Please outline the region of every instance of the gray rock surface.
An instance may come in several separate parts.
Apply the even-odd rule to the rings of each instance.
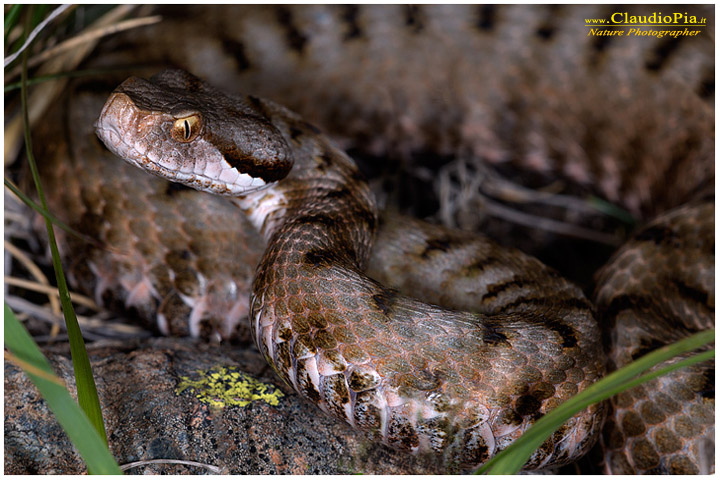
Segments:
[[[278,379],[253,347],[210,344],[184,339],[157,338],[125,342],[98,342],[88,347],[98,389],[111,451],[120,465],[150,459],[180,459],[211,465],[228,474],[368,474],[441,473],[431,459],[415,458],[372,443],[301,399]],[[5,362],[5,474],[78,474],[86,471],[86,467],[34,386],[19,368]],[[74,394],[73,370],[67,345],[59,345],[45,350],[55,370]],[[231,388],[230,397],[236,397],[238,386],[256,385],[254,379],[268,386],[264,398],[231,406],[219,391]],[[131,468],[128,473],[197,474],[212,473],[207,468],[167,464],[154,464]],[[199,386],[207,380],[212,381],[216,388],[210,395],[201,395]],[[211,405],[208,400],[213,398],[226,406]]]

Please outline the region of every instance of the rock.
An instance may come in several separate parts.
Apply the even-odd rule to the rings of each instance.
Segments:
[[[192,461],[216,467],[221,474],[410,474],[443,473],[436,462],[397,452],[369,441],[299,397],[278,378],[253,347],[210,344],[179,338],[155,338],[121,342],[99,342],[88,346],[105,422],[111,451],[120,465],[144,460],[173,459]],[[19,368],[5,362],[5,474],[78,474],[86,471],[85,465],[34,386]],[[69,348],[63,345],[44,350],[54,368],[73,394],[75,390]],[[208,468],[164,463],[132,467],[127,473],[178,474],[202,474],[211,472]],[[254,392],[252,400],[237,400],[243,391]]]

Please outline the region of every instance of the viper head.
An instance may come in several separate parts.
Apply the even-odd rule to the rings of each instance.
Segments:
[[[188,73],[177,70],[167,70],[148,80],[132,77],[123,82],[109,97],[95,125],[98,136],[112,152],[129,162],[154,174],[197,189],[221,195],[238,196],[260,189],[286,176],[293,164],[292,150],[278,129],[271,124],[259,107],[260,100],[229,96]]]

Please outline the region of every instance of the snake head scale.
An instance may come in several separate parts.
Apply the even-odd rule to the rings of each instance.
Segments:
[[[95,125],[97,135],[114,154],[149,172],[202,191],[228,196],[240,196],[264,188],[286,176],[294,164],[292,152],[282,134],[263,114],[261,106],[251,98],[231,97],[184,71],[167,70],[147,80],[135,77],[128,78],[109,97]]]

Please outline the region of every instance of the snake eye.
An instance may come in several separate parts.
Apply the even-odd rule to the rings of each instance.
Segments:
[[[171,134],[174,139],[180,142],[186,143],[194,140],[200,131],[201,123],[200,115],[196,114],[192,114],[192,115],[175,120]]]

